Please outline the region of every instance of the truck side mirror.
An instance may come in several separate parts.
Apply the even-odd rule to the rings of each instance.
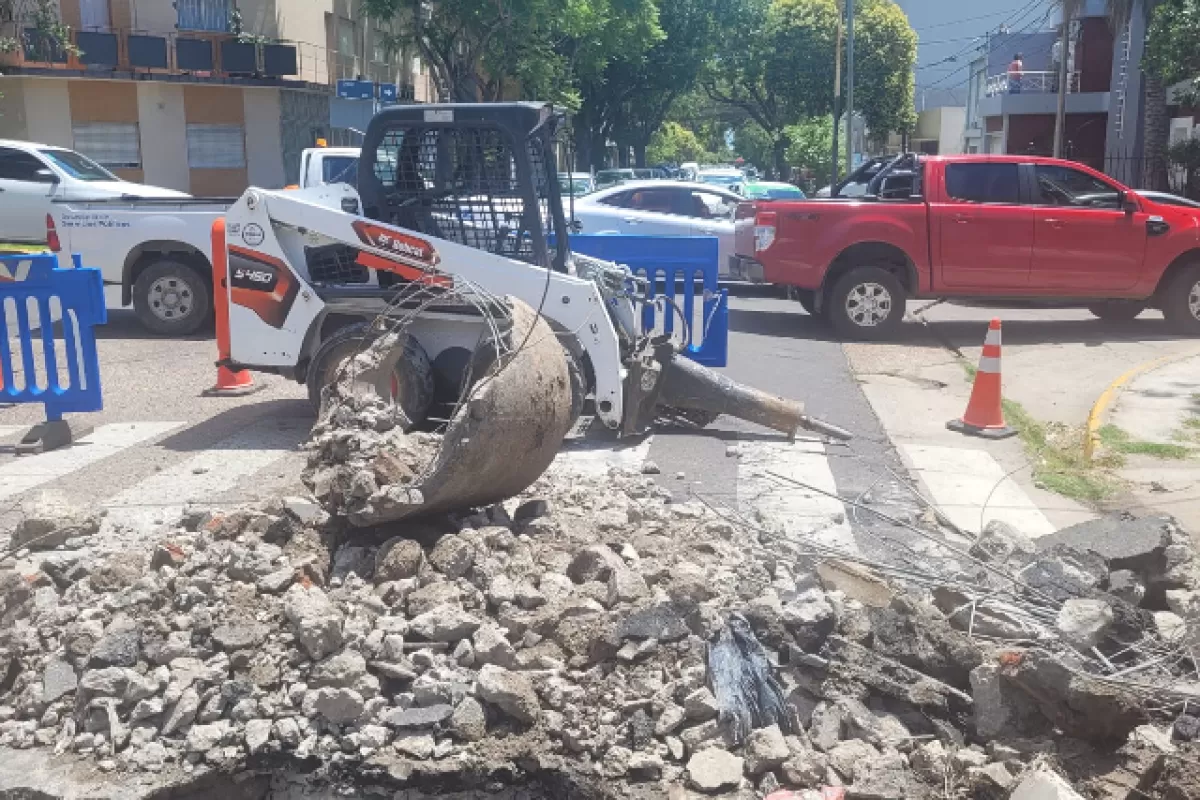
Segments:
[[[1139,210],[1139,205],[1136,196],[1132,192],[1126,191],[1121,191],[1119,198],[1119,203],[1122,210],[1127,214],[1133,214]]]

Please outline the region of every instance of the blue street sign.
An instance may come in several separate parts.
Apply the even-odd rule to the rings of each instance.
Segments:
[[[345,79],[341,79],[337,81],[337,96],[342,98],[353,99],[365,99],[369,100],[374,98],[374,84],[370,81],[364,81]]]
[[[378,85],[379,91],[379,98],[382,102],[393,103],[397,101],[397,88],[396,84],[390,83],[381,83]]]

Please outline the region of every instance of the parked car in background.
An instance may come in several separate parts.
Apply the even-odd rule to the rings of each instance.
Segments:
[[[791,184],[779,182],[752,182],[745,185],[742,192],[743,197],[753,200],[771,200],[786,199],[795,200],[807,198],[802,190]]]
[[[596,187],[601,188],[618,184],[627,181],[635,180],[635,174],[633,169],[605,169],[597,172],[595,178]]]
[[[728,191],[739,193],[747,179],[740,170],[730,167],[700,169],[698,176],[699,182],[719,187]]]
[[[679,180],[691,182],[695,182],[698,178],[700,167],[697,162],[684,162],[679,166],[678,177]]]
[[[54,203],[50,214],[43,216],[43,236],[63,267],[68,267],[73,253],[79,254],[86,266],[99,268],[105,284],[121,287],[121,305],[132,307],[142,325],[158,335],[179,336],[195,333],[208,321],[212,307],[212,225],[236,201],[232,198],[107,198]],[[356,214],[361,206],[355,188],[343,182],[297,190],[297,198]],[[241,231],[231,226],[227,231],[229,242],[253,246],[261,241],[262,231]],[[322,261],[336,265],[338,259],[311,257],[309,272]]]
[[[668,177],[664,171],[657,168],[634,168],[634,175],[636,180],[662,180]]]
[[[0,140],[0,241],[45,243],[47,218],[55,201],[115,198],[188,198],[187,194],[179,191],[125,181],[85,156],[70,149],[25,141]]]
[[[575,172],[569,173],[561,171],[558,175],[560,191],[563,197],[573,196],[578,197],[588,194],[596,189],[595,178],[589,173]]]
[[[1200,208],[1200,202],[1184,197],[1166,192],[1147,190],[1138,190],[1138,195],[1156,203],[1194,208]]]
[[[573,218],[581,233],[610,233],[659,236],[716,236],[719,243],[718,272],[723,277],[728,275],[730,259],[734,256],[734,215],[742,199],[739,195],[719,188],[693,183],[660,180],[631,182],[602,189],[576,201]]]
[[[1051,298],[1058,304],[1085,307],[1104,320],[1131,320],[1148,307],[1161,309],[1171,330],[1200,336],[1200,208],[1144,196],[1081,164],[1059,159],[1014,155],[923,156],[906,153],[876,170],[861,198],[743,203],[738,212],[738,272],[796,289],[798,300],[814,315],[828,319],[843,337],[859,339],[886,339],[901,324],[909,298]]]

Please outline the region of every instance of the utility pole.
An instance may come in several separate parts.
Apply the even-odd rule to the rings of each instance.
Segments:
[[[1062,0],[1062,25],[1059,43],[1059,57],[1057,81],[1057,108],[1053,144],[1053,157],[1062,158],[1065,130],[1066,96],[1068,92],[1070,51],[1069,42],[1071,22],[1074,16],[1076,0]]]
[[[847,59],[846,145],[846,163],[847,175],[854,170],[853,158],[854,146],[853,136],[854,128],[854,86],[855,82],[854,71],[854,16],[855,0],[846,0],[847,34],[847,43],[846,47]]]
[[[839,113],[839,106],[841,95],[841,63],[842,29],[841,9],[839,7],[839,15],[835,43],[835,75],[833,109],[832,142],[832,152],[830,186],[831,195],[838,181],[839,171],[839,149],[838,145]]]

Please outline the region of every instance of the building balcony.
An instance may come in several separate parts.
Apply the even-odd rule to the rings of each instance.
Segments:
[[[1059,73],[1050,71],[1038,71],[1034,72],[1024,72],[1016,79],[1004,73],[987,77],[984,96],[991,97],[1003,94],[1057,94]],[[1075,93],[1079,92],[1080,72],[1070,72],[1068,76],[1067,93]]]
[[[339,79],[361,78],[398,85],[399,100],[410,100],[413,94],[412,77],[390,63],[365,60],[358,54],[343,54],[322,46],[296,42],[259,43],[241,41],[225,32],[185,31],[167,34],[118,29],[72,30],[71,42],[81,53],[68,53],[33,28],[13,23],[0,27],[0,35],[16,38],[22,46],[0,56],[0,74],[61,74],[65,76],[163,80],[179,79],[212,82],[242,82],[334,86]]]
[[[1057,109],[1058,83],[1058,73],[1050,71],[1023,72],[1020,78],[1011,80],[1005,73],[989,76],[985,82],[984,95],[979,101],[978,111],[972,118],[979,118],[1018,114],[1055,114]],[[1109,105],[1109,92],[1080,92],[1080,72],[1070,72],[1068,76],[1066,103],[1067,113],[1107,113]]]

